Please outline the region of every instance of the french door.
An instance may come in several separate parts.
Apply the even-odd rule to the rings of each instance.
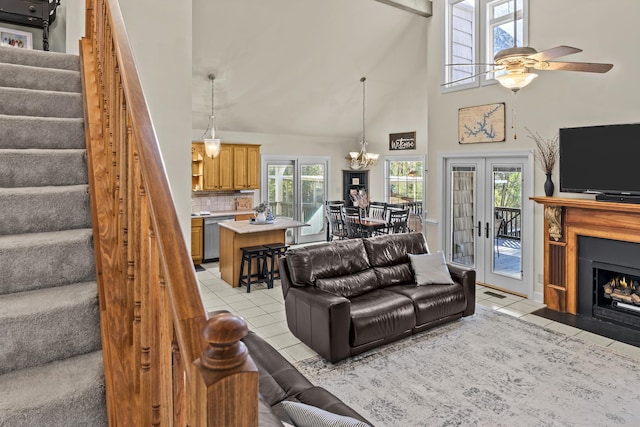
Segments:
[[[261,200],[269,203],[270,208],[275,216],[291,218],[306,223],[310,226],[287,230],[287,243],[305,243],[324,240],[326,234],[324,212],[324,202],[327,192],[328,158],[287,158],[263,156],[262,173]]]
[[[533,264],[532,260],[533,238],[533,207],[529,197],[533,195],[531,156],[527,154],[521,156],[499,157],[444,157],[445,184],[444,205],[444,246],[449,262],[475,269],[477,282],[533,298]]]

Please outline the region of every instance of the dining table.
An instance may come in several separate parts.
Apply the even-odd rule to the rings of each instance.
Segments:
[[[381,219],[366,217],[362,217],[357,222],[365,235],[364,237],[370,237],[374,235],[376,231],[387,228],[387,222]]]

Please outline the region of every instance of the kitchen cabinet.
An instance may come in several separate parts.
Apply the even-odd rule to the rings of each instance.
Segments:
[[[211,158],[205,155],[204,158],[204,185],[203,189],[206,191],[217,191],[232,190],[234,189],[232,176],[233,164],[233,147],[225,144],[221,144],[220,152],[218,156]]]
[[[191,218],[191,253],[192,259],[194,264],[198,264],[202,263],[203,257],[203,218]]]
[[[202,143],[192,143],[192,191],[198,191],[203,189],[204,181],[204,147]]]
[[[233,153],[234,161],[234,189],[259,189],[260,169],[260,145],[235,145]]]
[[[204,154],[204,144],[196,141],[192,146],[192,170],[193,176],[192,189],[196,190],[196,184],[199,184],[199,190],[210,191],[226,191],[237,190],[258,189],[260,180],[260,145],[234,144],[221,144],[220,154],[213,159]],[[193,153],[200,153],[202,158],[202,181],[195,182],[198,171],[198,165]]]
[[[255,218],[255,215],[251,213],[249,214],[236,214],[235,217],[235,221],[246,221],[250,219]]]

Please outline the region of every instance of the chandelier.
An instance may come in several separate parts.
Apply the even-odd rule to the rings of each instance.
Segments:
[[[365,136],[365,83],[366,77],[362,77],[360,80],[362,84],[363,96],[362,95],[363,104],[362,113],[363,111],[362,122],[362,139],[360,142],[361,148],[359,152],[349,152],[346,159],[350,161],[350,168],[354,170],[365,169],[376,164],[380,154],[368,153],[366,149],[367,142]]]
[[[212,158],[216,157],[220,151],[221,139],[216,136],[215,122],[214,107],[214,83],[215,77],[212,73],[208,77],[211,82],[211,113],[207,129],[205,131],[202,137],[204,142],[205,149],[206,155]]]

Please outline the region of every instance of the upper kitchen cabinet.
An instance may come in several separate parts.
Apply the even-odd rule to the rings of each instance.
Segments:
[[[239,190],[248,189],[259,189],[260,151],[260,145],[234,145],[234,187]]]
[[[204,191],[233,190],[233,151],[232,146],[222,144],[218,156],[211,158],[205,155],[204,170]]]
[[[197,191],[202,190],[204,182],[203,180],[204,174],[204,151],[203,144],[192,143],[192,190]]]
[[[192,189],[196,191],[196,186],[199,182],[198,190],[209,191],[225,191],[255,189],[259,189],[260,145],[230,144],[221,144],[220,154],[213,159],[204,154],[204,144],[197,142],[192,144],[192,169],[194,175]],[[196,182],[196,175],[200,164],[202,168],[202,177],[201,181]],[[198,152],[203,160],[199,163],[195,160],[197,156],[193,154]]]

